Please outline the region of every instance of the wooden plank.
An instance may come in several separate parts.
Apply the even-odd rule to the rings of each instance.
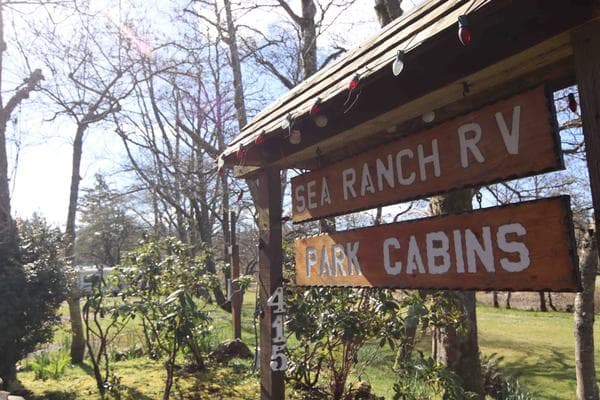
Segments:
[[[231,298],[232,320],[233,335],[234,339],[241,339],[241,317],[242,293],[237,282],[240,276],[240,266],[239,247],[237,243],[237,220],[235,211],[230,211],[230,233],[231,237],[230,244],[230,273],[232,293]]]
[[[600,127],[600,51],[600,21],[593,21],[573,33],[574,56],[580,103],[587,162],[594,212],[597,243],[600,247]]]
[[[441,216],[312,237],[296,240],[296,284],[308,286],[332,286],[482,290],[538,290],[571,291],[579,290],[580,284],[576,268],[575,244],[568,196],[553,198],[488,209],[462,214]]]
[[[457,102],[462,102],[466,101],[488,91],[492,88],[501,88],[508,95],[518,93],[510,89],[518,90],[520,87],[512,84],[515,80],[526,74],[534,75],[535,72],[572,56],[572,50],[569,33],[560,35],[520,53],[426,94],[391,110],[380,114],[370,120],[363,122],[332,137],[324,137],[316,143],[306,146],[302,150],[289,154],[281,153],[282,158],[270,164],[280,168],[297,167],[307,160],[314,159],[318,149],[323,154],[328,154],[333,151],[368,136],[384,134],[385,129],[396,126],[414,118],[419,118],[426,112],[446,107]],[[544,81],[545,76],[541,75],[538,84]],[[472,106],[476,107],[487,102],[477,104],[473,102]],[[465,84],[469,89],[469,93],[465,94]],[[531,70],[532,65],[537,69]],[[565,73],[572,73],[569,69]],[[530,82],[535,84],[535,79]],[[402,131],[396,134],[401,135]]]
[[[475,186],[563,168],[552,97],[548,97],[542,86],[452,120],[421,133],[417,133],[315,171],[294,177],[292,182],[293,221],[299,222],[322,218],[428,196],[460,188]]]
[[[260,364],[261,400],[277,400],[284,399],[284,371],[274,371],[271,367],[271,363],[273,343],[273,331],[272,327],[275,316],[274,310],[267,304],[269,298],[276,289],[282,285],[282,250],[281,245],[282,237],[281,226],[282,204],[280,170],[266,169],[260,173],[258,180],[258,197],[256,206],[259,217],[259,272],[258,282],[260,298],[261,315],[260,324]]]
[[[600,244],[600,177],[600,55],[598,51],[600,44],[600,22],[596,21],[587,25],[573,33],[573,40],[575,65],[579,94],[587,163],[594,213],[596,250]],[[593,333],[593,328],[595,315],[594,304],[594,295],[598,262],[597,254],[592,253],[588,257],[594,257],[587,267],[582,264],[581,273],[583,284],[583,295],[576,300],[576,361],[578,366],[576,370],[577,380],[577,398],[581,399],[598,397],[596,374],[594,363],[595,347]],[[592,252],[593,243],[588,251]],[[592,333],[587,335],[583,332]]]
[[[594,7],[591,2],[574,1],[552,2],[523,1],[518,3],[498,1],[491,2],[477,9],[480,4],[471,11],[470,16],[474,21],[474,26],[478,27],[477,37],[485,37],[485,41],[474,43],[468,50],[456,48],[456,32],[445,29],[444,35],[453,37],[452,46],[446,46],[448,53],[438,54],[439,63],[444,64],[444,68],[437,70],[433,65],[420,65],[421,53],[429,50],[431,40],[415,40],[410,36],[405,44],[400,40],[378,43],[377,48],[371,52],[375,56],[368,60],[364,59],[354,65],[351,59],[347,64],[347,70],[342,76],[331,77],[336,83],[323,84],[312,82],[310,89],[300,94],[294,91],[285,96],[286,101],[279,102],[265,110],[265,118],[257,118],[261,124],[255,126],[251,124],[237,137],[224,154],[228,157],[237,150],[237,146],[240,141],[252,148],[253,135],[264,129],[268,135],[282,133],[280,126],[283,119],[288,112],[293,112],[295,116],[305,115],[317,97],[329,103],[336,102],[334,98],[345,96],[348,81],[354,73],[359,72],[365,78],[365,88],[370,85],[370,81],[385,78],[391,91],[400,82],[401,91],[393,95],[382,97],[393,98],[397,95],[401,98],[407,83],[402,77],[392,77],[387,68],[397,49],[404,46],[411,47],[416,43],[420,44],[412,64],[419,64],[419,69],[428,73],[429,78],[413,79],[407,82],[418,82],[421,86],[429,80],[442,76],[447,82],[473,72],[467,67],[496,54],[496,61],[509,56],[538,43],[552,36],[598,16],[598,7]],[[435,21],[448,21],[449,27],[455,24],[456,15],[466,11],[463,7],[473,2],[469,2],[448,10]],[[325,137],[338,132],[333,126],[318,131]],[[520,68],[536,68],[535,57],[532,63],[521,63]],[[520,40],[507,40],[506,35],[507,30]],[[498,17],[505,7],[510,16]],[[260,159],[250,157],[249,162],[261,163]],[[538,24],[539,29],[531,30],[531,24]],[[304,144],[295,147],[295,151],[303,149]],[[492,33],[487,31],[494,25]],[[433,28],[425,25],[424,30]],[[288,153],[281,156],[287,159]],[[421,29],[414,33],[420,35]],[[451,65],[445,65],[449,59]],[[390,108],[381,110],[385,113]],[[457,73],[462,69],[464,74]],[[431,52],[439,53],[439,49]],[[236,161],[228,159],[228,163]]]

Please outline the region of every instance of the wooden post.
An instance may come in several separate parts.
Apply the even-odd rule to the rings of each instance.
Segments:
[[[282,235],[281,226],[282,204],[281,183],[279,170],[270,168],[262,171],[258,178],[258,197],[257,206],[259,217],[259,270],[258,285],[260,292],[260,304],[262,311],[260,322],[260,364],[261,386],[261,400],[284,400],[284,371],[273,371],[271,367],[271,356],[273,344],[273,332],[272,325],[274,318],[273,309],[267,305],[268,298],[272,295],[276,288],[282,285]]]
[[[595,235],[596,245],[600,244],[600,235],[597,231],[600,227],[600,51],[600,21],[594,20],[572,33],[572,42],[574,50],[575,68],[579,93],[587,162],[595,219]],[[582,399],[598,399],[598,390],[595,376],[593,327],[595,314],[593,301],[597,260],[593,260],[583,271],[583,276],[587,272],[591,278],[591,282],[583,282],[584,292],[582,296],[588,297],[584,304],[580,304],[581,312],[577,313],[576,334],[576,350],[577,398]]]
[[[236,214],[234,211],[230,211],[230,254],[231,276],[231,288],[232,292],[231,297],[232,315],[233,333],[234,339],[241,339],[241,314],[242,294],[239,286],[236,282],[240,275],[240,269],[239,246],[237,245],[236,230]]]

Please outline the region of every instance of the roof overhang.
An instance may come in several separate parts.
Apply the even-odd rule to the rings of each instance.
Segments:
[[[405,16],[394,21],[373,38],[300,84],[257,115],[228,146],[221,156],[221,162],[235,169],[237,176],[249,176],[266,167],[311,169],[323,163],[329,163],[425,127],[420,115],[435,110],[437,124],[480,105],[515,93],[543,82],[554,82],[563,86],[574,82],[570,30],[600,16],[600,6],[598,0],[432,0]],[[474,40],[466,48],[457,39],[457,19],[467,13]],[[329,118],[325,128],[318,128],[308,113],[318,98],[321,102],[321,109]],[[293,128],[301,131],[301,143],[293,144],[288,140],[289,130],[283,127],[289,115],[294,119]],[[405,67],[399,76],[393,75],[391,66],[398,50],[406,52]],[[348,84],[356,74],[360,74],[360,87],[350,94]],[[354,105],[348,109],[348,95],[356,96],[361,91]],[[255,140],[260,134],[263,140],[258,145]]]

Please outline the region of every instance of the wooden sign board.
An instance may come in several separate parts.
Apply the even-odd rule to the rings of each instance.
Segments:
[[[576,291],[580,289],[576,259],[569,196],[553,198],[482,210],[456,215],[441,216],[299,239],[295,241],[296,284],[308,286],[334,286],[444,289]]]
[[[424,132],[417,133],[315,171],[292,178],[293,222],[300,222],[358,211],[442,193],[455,189],[491,183],[564,168],[561,154],[552,97],[548,97],[543,86],[449,121]]]

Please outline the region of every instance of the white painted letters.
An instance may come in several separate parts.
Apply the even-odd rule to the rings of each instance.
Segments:
[[[520,120],[521,106],[515,106],[513,110],[512,124],[512,128],[510,132],[509,131],[505,120],[501,112],[497,112],[495,115],[496,121],[504,142],[507,152],[512,155],[516,155],[519,154],[519,142],[520,124]]]

